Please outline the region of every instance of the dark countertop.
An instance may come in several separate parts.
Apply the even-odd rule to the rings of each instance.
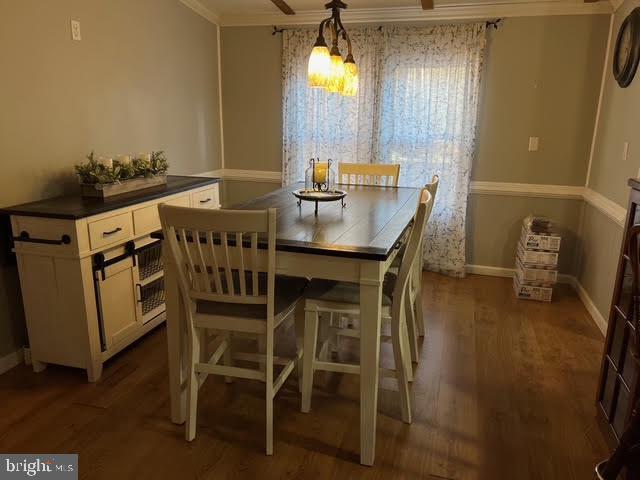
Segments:
[[[167,184],[160,186],[116,196],[106,200],[80,197],[81,194],[56,197],[6,208],[0,209],[0,215],[15,215],[77,220],[83,218],[130,206],[159,198],[221,182],[220,178],[168,175]]]

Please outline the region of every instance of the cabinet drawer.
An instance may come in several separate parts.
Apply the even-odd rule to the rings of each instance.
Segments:
[[[132,217],[130,212],[118,215],[89,223],[89,233],[91,249],[93,250],[101,248],[111,244],[123,241],[132,236],[133,230]]]
[[[161,227],[158,210],[158,204],[142,208],[134,211],[133,214],[134,230],[136,235],[139,235],[159,230]],[[167,205],[189,207],[189,194],[160,203],[166,203]]]
[[[191,206],[195,208],[207,208],[211,209],[215,208],[219,208],[219,201],[218,186],[214,185],[213,187],[197,192],[191,193]]]

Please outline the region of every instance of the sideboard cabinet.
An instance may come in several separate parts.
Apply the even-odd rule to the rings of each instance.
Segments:
[[[3,209],[0,213],[10,215],[14,247],[17,259],[33,369],[40,372],[50,363],[86,369],[89,381],[94,382],[100,378],[104,362],[165,320],[164,289],[161,243],[150,235],[161,228],[157,206],[162,203],[201,208],[219,208],[219,178],[168,176],[167,185],[119,196],[109,200],[83,199],[78,196],[65,196]]]
[[[628,242],[629,232],[634,226],[640,225],[640,179],[631,179],[629,183],[631,190],[628,210],[613,296],[608,321],[608,327],[602,364],[600,381],[597,396],[598,413],[611,447],[616,447],[629,421],[633,407],[640,394],[640,370],[636,352],[639,318],[634,314],[633,301],[633,270],[638,267],[638,252],[633,252]]]

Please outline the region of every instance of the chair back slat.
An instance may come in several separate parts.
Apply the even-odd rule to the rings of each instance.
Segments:
[[[338,183],[352,185],[365,185],[388,186],[398,187],[400,168],[400,164],[372,164],[350,163],[339,163],[338,168]]]
[[[239,256],[239,273],[240,295],[242,296],[246,296],[246,292],[245,269],[244,262],[243,233],[238,231],[236,234],[236,246],[241,248],[235,248],[238,252]]]
[[[267,306],[267,317],[273,317],[275,274],[275,209],[255,211],[209,210],[161,205],[159,210],[163,229],[178,275],[181,291],[187,303],[199,300],[240,304],[261,304]]]
[[[233,279],[232,263],[229,252],[228,237],[228,232],[220,232],[221,243],[223,248],[224,256],[224,268],[226,279],[226,289],[228,293],[233,296],[235,295],[235,287]]]
[[[254,266],[251,271],[252,271],[252,294],[254,297],[259,295],[258,294],[259,289],[258,284],[259,283],[257,270],[255,266],[258,262],[258,236],[255,232],[251,234],[251,252],[252,266]]]
[[[400,314],[400,310],[413,269],[419,254],[421,254],[420,248],[424,231],[433,207],[433,197],[427,188],[423,188],[420,197],[414,220],[407,242],[405,251],[400,266],[393,294],[393,303],[392,308],[395,314]]]
[[[208,267],[209,263],[206,262],[204,256],[202,247],[199,241],[195,243],[198,255],[199,263],[199,271],[201,280],[201,284],[208,293],[212,293],[211,283],[209,278]],[[195,236],[196,238],[200,238],[200,232],[196,231]]]
[[[207,232],[207,240],[209,247],[212,266],[212,274],[214,281],[215,288],[216,292],[222,292],[222,287],[221,270],[217,259],[216,250],[214,243],[213,232]]]

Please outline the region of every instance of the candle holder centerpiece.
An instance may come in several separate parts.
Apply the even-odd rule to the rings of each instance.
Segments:
[[[305,188],[296,190],[291,193],[298,199],[297,205],[301,207],[303,201],[315,202],[315,215],[318,216],[318,202],[325,202],[340,201],[343,209],[346,205],[344,199],[348,193],[342,190],[335,189],[336,174],[332,167],[333,163],[331,159],[323,162],[318,159],[312,158],[309,162],[309,166],[305,172]]]

